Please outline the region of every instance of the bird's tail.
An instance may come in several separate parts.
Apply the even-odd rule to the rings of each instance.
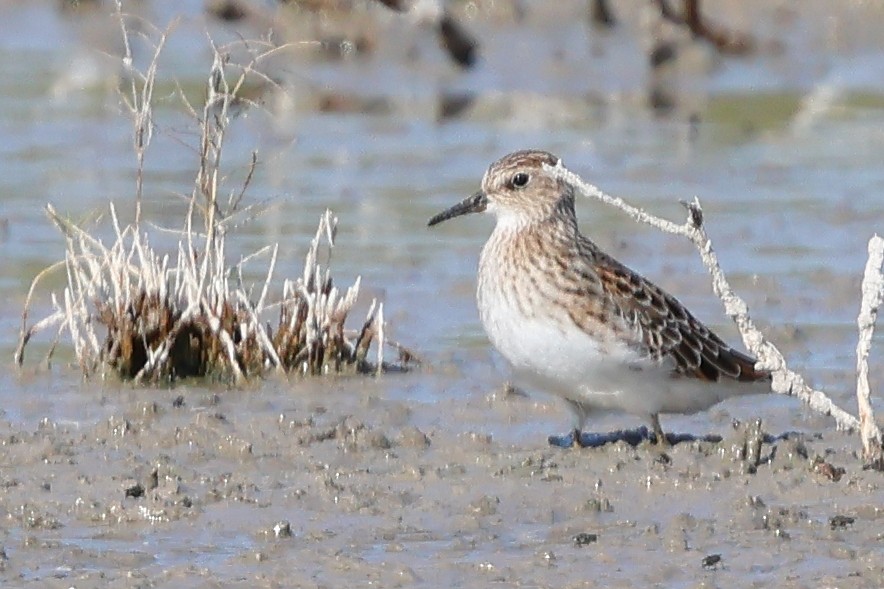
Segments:
[[[767,380],[772,378],[770,370],[759,370],[754,367],[757,362],[755,358],[731,348],[721,349],[720,356],[722,360],[731,364],[735,367],[737,372],[736,379],[741,382],[753,382]]]

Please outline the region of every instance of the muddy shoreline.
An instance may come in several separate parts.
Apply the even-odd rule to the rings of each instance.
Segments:
[[[4,423],[0,432],[5,460],[0,488],[0,512],[4,518],[2,573],[6,586],[99,587],[111,582],[134,587],[186,586],[317,587],[362,586],[489,586],[569,587],[650,585],[687,586],[879,587],[884,574],[881,555],[882,473],[862,470],[856,437],[832,431],[777,432],[760,446],[758,469],[745,459],[746,425],[735,428],[725,405],[704,420],[723,440],[678,443],[664,454],[647,441],[634,446],[621,441],[594,448],[564,450],[548,446],[529,422],[540,414],[559,424],[566,413],[555,402],[490,392],[466,395],[462,401],[419,404],[384,399],[377,380],[353,378],[308,387],[313,393],[292,395],[292,388],[306,383],[277,383],[252,391],[100,391],[85,385],[71,394],[102,407],[107,415],[91,423],[43,419],[31,429]],[[526,425],[536,433],[518,442],[494,432],[517,431]]]

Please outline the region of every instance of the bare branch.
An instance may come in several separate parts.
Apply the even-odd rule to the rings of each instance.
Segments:
[[[884,263],[884,239],[875,234],[870,240],[868,246],[868,258],[862,283],[862,297],[860,311],[857,320],[859,335],[857,346],[857,399],[864,460],[866,464],[879,470],[884,470],[884,451],[882,451],[882,434],[876,423],[871,402],[871,394],[868,377],[868,360],[878,309],[884,300],[884,274],[882,274],[882,263]]]

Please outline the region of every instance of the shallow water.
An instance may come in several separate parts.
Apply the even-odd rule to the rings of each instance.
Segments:
[[[883,569],[870,558],[884,497],[874,473],[863,473],[851,452],[859,444],[791,399],[773,396],[725,403],[704,414],[664,420],[673,431],[729,435],[731,420],[762,416],[770,433],[803,432],[822,456],[828,447],[849,470],[850,485],[821,482],[805,466],[774,461],[762,477],[736,473],[727,455],[709,457],[683,443],[673,451],[673,467],[659,465],[647,447],[563,453],[546,448],[546,435],[567,429],[570,419],[560,403],[542,396],[511,399],[495,393],[509,374],[482,334],[473,299],[476,259],[492,225],[490,218],[465,218],[428,231],[426,219],[475,190],[488,163],[511,150],[535,146],[558,153],[569,167],[607,192],[667,218],[681,219],[680,199],[700,198],[723,267],[761,325],[798,371],[853,411],[855,320],[867,241],[884,220],[884,44],[879,36],[884,10],[855,2],[828,16],[828,3],[817,2],[800,14],[784,2],[715,10],[781,47],[749,58],[720,58],[690,43],[669,80],[677,107],[665,116],[647,109],[647,16],[638,4],[622,3],[621,29],[603,33],[586,26],[581,5],[564,3],[551,14],[528,7],[523,22],[497,12],[467,22],[481,40],[482,62],[467,73],[448,64],[433,36],[377,8],[368,9],[377,43],[375,54],[330,62],[301,47],[267,65],[282,89],[264,95],[266,110],[246,110],[234,122],[225,154],[234,188],[255,148],[261,162],[247,197],[267,207],[230,240],[234,257],[279,242],[278,276],[297,276],[321,211],[330,207],[341,219],[332,268],[340,286],[361,274],[366,298],[383,299],[391,334],[428,361],[419,373],[375,379],[263,382],[243,394],[187,384],[174,391],[134,389],[114,383],[82,382],[64,342],[52,371],[37,368],[50,336],[33,343],[25,369],[0,372],[0,416],[4,440],[5,584],[93,586],[103,577],[143,586],[265,585],[336,586],[346,584],[483,586],[492,582],[573,586],[598,578],[615,587],[639,583],[808,586],[873,586]],[[96,217],[114,200],[122,217],[131,216],[134,175],[131,128],[116,95],[118,28],[101,14],[62,15],[53,4],[2,2],[5,26],[0,49],[0,356],[12,358],[28,283],[37,271],[62,257],[64,243],[40,208],[48,202],[73,219]],[[162,62],[154,141],[147,155],[145,216],[157,226],[179,228],[195,171],[194,130],[173,96],[175,78],[197,99],[210,62],[204,31],[232,40],[232,29],[204,19],[198,2],[187,2]],[[588,200],[577,204],[583,230],[605,248],[676,295],[729,340],[737,339],[692,248]],[[391,439],[392,450],[375,441],[311,443],[301,434],[335,425],[348,414]],[[768,505],[810,512],[789,522],[792,548],[757,523],[745,496],[776,497]],[[318,96],[330,93],[374,103],[371,113],[318,112]],[[473,92],[477,98],[462,115],[438,121],[439,96]],[[156,467],[162,484],[141,504],[122,493]],[[855,536],[826,532],[832,510],[856,514]],[[578,509],[590,495],[612,499],[614,514],[587,515]],[[148,21],[165,24],[173,16],[165,4],[145,2],[140,7]],[[570,537],[591,528],[603,539],[597,548],[575,548]],[[281,519],[293,523],[293,542],[278,541],[265,532]],[[626,415],[598,419],[600,431],[641,425]],[[698,565],[704,554],[723,552],[725,567],[710,573]],[[309,39],[316,29],[304,21],[285,33]],[[411,440],[411,427],[430,436],[429,450]],[[685,549],[692,568],[687,573],[671,562]],[[265,263],[253,262],[246,276],[261,281]],[[873,362],[872,383],[884,382],[884,363]],[[32,320],[49,308],[45,295],[34,303]],[[805,542],[814,542],[811,561],[798,559]],[[262,32],[258,26],[239,25],[246,38]],[[187,399],[184,411],[169,404],[180,393]],[[136,61],[143,64],[149,53],[137,43]],[[62,275],[46,283],[58,290]]]

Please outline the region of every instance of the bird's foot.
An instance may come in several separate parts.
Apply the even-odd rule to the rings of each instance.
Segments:
[[[672,447],[672,444],[669,438],[666,434],[661,432],[662,433],[654,433],[652,439],[655,445],[664,450]]]

